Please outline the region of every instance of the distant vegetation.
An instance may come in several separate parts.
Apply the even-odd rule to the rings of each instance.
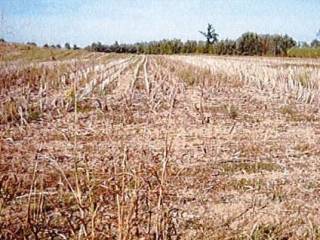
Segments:
[[[117,42],[111,45],[103,44],[101,42],[93,43],[85,48],[90,51],[101,52],[132,53],[145,54],[203,54],[226,55],[257,56],[284,56],[301,57],[306,56],[315,57],[319,57],[319,52],[320,42],[317,38],[312,42],[310,46],[306,43],[298,43],[291,37],[287,35],[283,35],[275,34],[271,35],[267,34],[259,34],[252,32],[243,33],[237,40],[226,39],[222,40],[217,39],[219,35],[215,30],[212,24],[209,24],[205,32],[201,31],[199,32],[205,37],[205,41],[188,41],[184,42],[178,39],[146,42],[142,42],[133,44],[120,44]],[[316,34],[320,39],[320,33]]]
[[[312,41],[310,45],[309,44],[304,42],[300,43],[298,47],[296,47],[289,49],[288,54],[289,57],[301,57],[305,58],[307,57],[312,58],[316,58],[320,57],[320,30],[319,31],[317,34],[317,38],[319,38]]]
[[[152,54],[190,54],[194,53],[201,54],[205,53],[209,54],[224,55],[256,55],[260,56],[264,55],[277,56],[287,56],[287,50],[297,45],[296,42],[290,37],[286,35],[260,35],[249,32],[244,34],[239,38],[236,41],[227,39],[218,41],[216,38],[218,36],[213,37],[205,34],[207,41],[189,41],[183,42],[179,39],[156,41],[131,44],[118,44],[118,42],[112,45],[106,45],[99,42],[97,43],[93,43],[89,46],[85,48],[90,51],[103,52],[131,53]]]
[[[0,47],[0,57],[1,55],[0,61],[13,61],[17,60],[32,61],[38,61],[61,60],[65,60],[83,56],[84,55],[88,54],[88,52],[83,50],[79,51],[75,51],[72,49],[62,49],[60,45],[51,45],[45,44],[43,48],[37,47],[37,43],[29,42],[25,45],[19,44],[6,44],[2,47]]]
[[[320,57],[320,47],[314,48],[316,47],[297,47],[289,49],[288,54],[289,57],[300,57],[307,58],[305,57],[312,58],[316,58]]]
[[[166,39],[159,41],[142,42],[131,44],[119,44],[117,41],[113,44],[104,44],[100,42],[95,42],[83,49],[93,52],[118,53],[145,54],[202,54],[225,55],[254,56],[309,57],[320,57],[320,29],[316,38],[309,44],[305,42],[298,42],[288,35],[272,34],[259,34],[252,32],[247,32],[243,34],[235,40],[227,39],[218,40],[219,35],[212,24],[208,24],[206,31],[198,31],[205,37],[205,41],[201,41],[189,40],[184,42],[179,39]],[[68,50],[77,50],[82,49],[75,44],[65,43],[64,48]],[[43,47],[50,49],[60,49],[62,48],[60,44],[54,45],[44,44]],[[27,45],[32,46],[37,46],[37,44],[33,42],[28,42]],[[0,42],[5,42],[5,39],[0,39]]]

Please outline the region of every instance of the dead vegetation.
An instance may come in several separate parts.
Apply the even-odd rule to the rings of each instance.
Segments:
[[[316,103],[318,88],[312,73],[307,80],[313,84],[304,84],[305,79],[297,79],[297,84],[282,86],[283,80],[271,75],[268,82],[262,81],[260,67],[272,66],[272,74],[283,73],[282,60],[269,58],[254,59],[255,63],[239,58],[218,58],[216,63],[210,57],[103,55],[66,61],[32,62],[28,64],[6,62],[1,69],[0,84],[0,239],[288,239],[319,239],[319,204],[317,200],[319,184],[319,114]],[[296,95],[297,91],[312,97],[313,101],[309,101]],[[230,70],[228,61],[234,61],[238,68]],[[246,66],[247,73],[240,67],[242,63]],[[291,61],[283,60],[290,67]]]

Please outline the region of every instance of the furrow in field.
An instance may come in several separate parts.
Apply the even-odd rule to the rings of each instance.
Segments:
[[[318,62],[306,66],[301,63],[300,65],[290,65],[290,63],[283,67],[278,60],[272,59],[261,61],[260,60],[255,63],[255,58],[249,59],[237,58],[201,57],[175,56],[170,58],[172,59],[180,61],[209,70],[214,74],[220,74],[233,76],[245,83],[251,84],[261,91],[268,91],[271,95],[275,93],[285,101],[291,98],[299,99],[299,101],[307,103],[319,103],[320,99],[320,87],[319,83],[320,69],[317,64]],[[268,64],[260,64],[264,62]]]
[[[79,97],[80,101],[92,93],[96,89],[101,92],[103,92],[109,84],[118,79],[123,72],[126,71],[129,66],[134,62],[134,58],[130,57],[129,58],[117,60],[106,65],[101,65],[101,64],[94,67],[94,75],[91,80],[87,83],[81,91]]]

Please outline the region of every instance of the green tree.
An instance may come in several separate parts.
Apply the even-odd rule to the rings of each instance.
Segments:
[[[304,41],[300,41],[298,44],[299,47],[302,48],[306,48],[310,47],[308,43]]]
[[[200,53],[200,54],[202,53],[206,53],[208,49],[207,43],[203,41],[199,41],[197,44],[197,46],[196,53]]]
[[[36,48],[37,44],[34,42],[27,42],[26,44],[31,46],[35,46]]]
[[[73,46],[73,50],[79,50],[80,49],[75,43]]]
[[[311,43],[311,47],[315,48],[320,47],[320,41],[317,39],[313,40]]]
[[[114,52],[119,53],[120,51],[120,46],[117,40],[113,45],[110,46],[111,51]]]
[[[246,32],[248,33],[244,33],[237,41],[237,50],[240,55],[262,55],[263,50],[262,47],[261,40],[258,34],[250,32]]]
[[[69,43],[65,43],[65,49],[71,50],[69,49],[71,49],[71,45]]]
[[[215,45],[214,52],[215,54],[222,55],[235,55],[237,52],[236,46],[236,42],[232,40],[227,39],[225,40],[220,41]]]
[[[187,53],[187,54],[191,53],[195,53],[197,49],[197,43],[196,41],[192,41],[188,40],[190,41],[185,42],[183,45],[181,52],[183,53]]]
[[[296,42],[292,39],[294,38],[292,38],[287,35],[283,35],[285,36],[280,36],[279,47],[281,57],[282,56],[287,56],[287,51],[291,48],[295,46],[296,46]]]
[[[219,34],[217,34],[213,26],[211,25],[213,24],[208,24],[206,32],[200,31],[199,32],[206,38],[207,44],[208,45],[210,45],[215,43],[219,40],[218,39]]]

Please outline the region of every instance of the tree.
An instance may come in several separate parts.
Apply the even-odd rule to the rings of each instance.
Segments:
[[[44,44],[43,47],[45,48],[49,48],[49,45],[48,44]]]
[[[73,50],[79,50],[80,49],[75,43],[73,46]]]
[[[36,48],[37,44],[34,42],[27,42],[26,44],[31,46],[35,46]]]
[[[320,28],[317,34],[317,36],[320,40]]]
[[[111,51],[114,52],[119,53],[120,51],[120,47],[118,42],[117,41],[112,45],[110,47]]]
[[[320,47],[320,41],[317,39],[313,40],[311,43],[311,47],[315,48]]]
[[[58,45],[57,43],[56,48],[61,49],[61,45],[59,43]]]
[[[300,41],[298,44],[299,47],[302,48],[306,48],[310,47],[308,43],[304,41]]]
[[[71,47],[69,43],[65,43],[65,48],[69,50],[71,49]]]
[[[248,33],[244,33],[237,41],[237,50],[240,55],[262,55],[263,51],[261,40],[261,39],[258,34],[250,32],[246,32]]]
[[[232,40],[227,39],[225,40],[219,41],[215,46],[213,51],[214,51],[215,54],[222,55],[233,55],[237,53],[236,44],[236,42]]]
[[[198,31],[206,38],[207,44],[207,45],[211,45],[217,42],[218,40],[218,36],[220,35],[216,33],[214,28],[213,28],[212,24],[208,24],[207,29],[207,31],[206,32]]]
[[[195,53],[197,49],[197,42],[195,41],[189,41],[191,40],[188,41],[183,44],[182,53]]]
[[[296,46],[296,41],[293,41],[295,40],[287,35],[283,35],[285,36],[280,36],[279,47],[280,51],[280,55],[285,56],[287,56],[287,51],[291,48]]]
[[[141,54],[144,53],[144,47],[142,43],[137,43],[135,44],[136,48],[137,54]]]

